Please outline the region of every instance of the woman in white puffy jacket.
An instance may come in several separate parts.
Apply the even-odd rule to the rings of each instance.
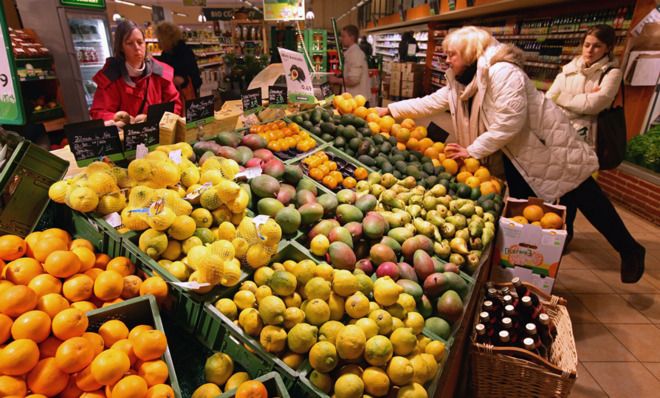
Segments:
[[[450,111],[458,144],[447,144],[447,155],[456,159],[471,157],[493,164],[493,159],[501,156],[511,196],[521,198],[537,196],[549,202],[560,198],[563,204],[576,206],[622,256],[621,278],[624,283],[636,283],[644,272],[644,248],[635,241],[612,205],[591,176],[598,168],[598,160],[593,150],[583,141],[579,139],[569,120],[559,108],[536,89],[522,69],[522,52],[514,46],[500,44],[487,31],[474,27],[464,27],[447,35],[442,45],[448,57],[447,86],[425,97],[397,102],[379,110],[380,115],[392,114],[395,118],[418,118],[445,111]]]

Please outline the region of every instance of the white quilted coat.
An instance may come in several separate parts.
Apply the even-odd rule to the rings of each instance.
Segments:
[[[552,100],[564,110],[578,132],[591,146],[595,146],[595,138],[597,130],[597,115],[602,111],[610,107],[616,96],[620,86],[622,75],[621,69],[616,68],[616,63],[607,57],[603,58],[589,67],[585,66],[581,56],[575,58],[569,63],[565,65],[555,79],[551,87],[546,93],[546,97]],[[608,71],[599,86],[599,80],[608,68],[614,68]],[[595,87],[599,87],[597,91],[593,91]]]
[[[438,112],[450,110],[455,128],[466,120],[457,120],[456,109],[458,102],[474,96],[470,119],[478,119],[469,121],[470,131],[469,136],[476,136],[473,142],[465,142],[465,137],[458,136],[458,142],[466,147],[471,157],[483,159],[501,150],[511,161],[537,195],[547,201],[553,201],[574,189],[598,169],[598,161],[595,153],[584,141],[580,140],[565,114],[556,105],[537,90],[521,68],[522,53],[513,46],[497,44],[488,48],[477,64],[477,72],[472,83],[467,86],[459,99],[458,92],[462,85],[455,80],[450,70],[447,74],[448,86],[422,98],[402,101],[388,105],[394,118],[407,117],[413,118],[428,116]]]

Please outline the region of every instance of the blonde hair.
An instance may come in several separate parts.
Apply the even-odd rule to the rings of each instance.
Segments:
[[[488,47],[496,43],[496,41],[488,31],[474,26],[467,26],[453,31],[446,36],[442,43],[443,51],[447,52],[450,46],[460,54],[466,64],[471,64],[477,61],[484,53]]]
[[[178,26],[170,22],[162,22],[157,25],[155,32],[159,42],[160,47],[165,51],[171,50],[178,42],[182,37],[182,33]]]

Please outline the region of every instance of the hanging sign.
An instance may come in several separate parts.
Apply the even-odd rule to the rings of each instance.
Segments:
[[[229,21],[233,19],[236,12],[242,9],[232,8],[203,8],[202,11],[203,15],[205,16],[207,21]],[[261,19],[262,15],[261,11],[251,9],[247,11],[247,18],[250,20],[254,20]]]
[[[136,151],[139,144],[145,145],[149,150],[153,150],[159,143],[159,125],[157,121],[156,123],[147,121],[148,122],[124,126],[124,150],[126,158],[131,158],[136,155]]]
[[[196,98],[185,102],[185,108],[186,128],[196,124],[205,124],[213,120],[214,114],[214,96],[212,95]]]
[[[287,106],[287,91],[286,87],[276,86],[268,86],[269,100],[269,107],[278,108],[282,108]]]
[[[293,103],[308,103],[313,104],[316,100],[314,96],[312,79],[310,71],[304,58],[303,54],[282,48],[278,48],[279,53],[281,58],[287,85],[288,102]]]
[[[301,20],[305,20],[305,4],[304,0],[294,1],[292,5],[290,1],[272,0],[264,0],[264,20],[286,21]]]
[[[260,88],[254,88],[256,89],[246,90],[241,96],[243,111],[244,115],[248,115],[259,112],[263,109],[262,102],[262,96]]]
[[[6,23],[2,7],[0,7],[0,35],[4,48],[0,53],[0,124],[6,124],[19,125],[24,124],[25,118],[22,103],[20,90],[14,69],[14,62],[11,43],[10,42]]]
[[[105,9],[105,0],[60,0],[60,4],[64,6],[76,7],[85,8],[90,8]]]
[[[78,166],[86,166],[95,161],[110,161],[117,162],[125,159],[123,152],[122,144],[119,135],[118,129],[115,125],[89,128],[81,128],[75,125],[66,125],[64,128],[71,150],[74,155]]]

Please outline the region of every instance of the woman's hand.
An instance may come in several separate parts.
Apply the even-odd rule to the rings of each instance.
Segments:
[[[470,156],[466,149],[465,148],[458,144],[452,143],[450,143],[446,145],[445,152],[448,157],[452,159],[462,159],[470,157]]]
[[[389,108],[385,107],[377,107],[375,108],[379,117],[382,117],[390,114]]]

